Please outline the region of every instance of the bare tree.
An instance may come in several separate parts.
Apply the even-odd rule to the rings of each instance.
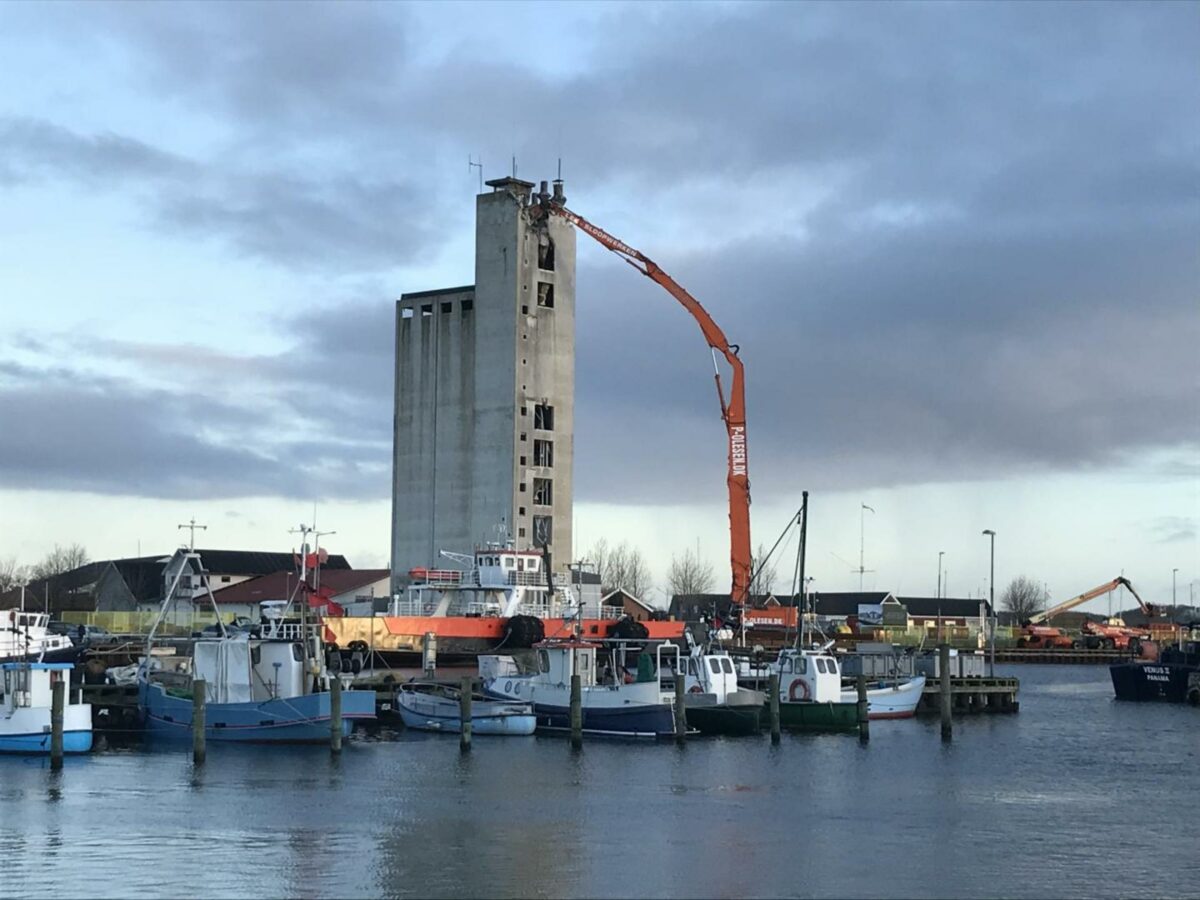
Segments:
[[[26,582],[26,573],[24,567],[18,566],[15,555],[0,560],[0,592],[5,592]]]
[[[681,556],[673,556],[668,573],[668,587],[671,595],[701,594],[711,591],[714,580],[713,567],[690,550],[686,550]]]
[[[41,579],[68,572],[87,564],[89,560],[86,549],[81,544],[72,544],[66,547],[61,547],[56,544],[53,549],[40,561],[31,567],[29,573],[30,580]]]
[[[623,541],[615,547],[610,547],[607,541],[602,538],[594,544],[587,554],[589,560],[595,563],[601,578],[601,588],[604,593],[620,588],[625,590],[640,598],[651,587],[649,568],[640,550]]]
[[[1000,606],[1005,610],[1012,613],[1018,622],[1024,622],[1046,607],[1047,595],[1042,585],[1029,577],[1022,575],[1013,579],[1004,590],[1000,600]]]
[[[751,597],[771,594],[777,578],[776,565],[774,561],[763,564],[767,554],[767,550],[763,544],[759,544],[756,553],[752,554],[751,569],[753,575],[750,587]]]

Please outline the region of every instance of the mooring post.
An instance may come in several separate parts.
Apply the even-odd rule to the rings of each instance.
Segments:
[[[63,762],[63,736],[65,683],[63,678],[57,678],[52,685],[51,726],[50,761],[52,771],[61,769]]]
[[[579,749],[582,745],[583,718],[582,711],[582,689],[581,676],[573,673],[570,684],[570,704],[569,717],[571,742],[572,748]]]
[[[437,641],[435,632],[427,632],[423,634],[422,643],[422,663],[424,674],[427,679],[433,679],[436,674]]]
[[[944,741],[952,740],[952,687],[950,667],[950,646],[946,643],[939,645],[939,676],[941,727],[941,734]]]
[[[869,719],[869,711],[867,695],[867,683],[865,674],[860,673],[856,678],[857,700],[857,713],[860,742],[865,743],[869,741],[870,732]]]
[[[768,700],[770,731],[772,743],[778,743],[780,739],[780,713],[779,674],[771,674],[768,679]]]
[[[473,681],[472,676],[462,676],[460,684],[460,750],[465,753],[471,749],[472,735],[472,703]]]
[[[677,743],[681,744],[685,743],[687,729],[685,703],[685,678],[681,672],[674,675],[674,701],[675,735]]]
[[[192,728],[193,736],[193,758],[194,764],[199,765],[204,763],[206,754],[206,682],[202,679],[194,680],[192,685],[193,695]]]
[[[342,748],[343,728],[342,705],[342,684],[340,676],[334,675],[330,681],[330,748],[332,753],[340,753]]]

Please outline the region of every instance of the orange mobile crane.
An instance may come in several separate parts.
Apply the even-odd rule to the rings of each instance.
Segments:
[[[559,216],[587,234],[670,293],[695,319],[713,353],[716,389],[728,440],[728,464],[727,479],[730,527],[731,599],[736,606],[743,607],[748,604],[752,565],[749,512],[750,501],[744,389],[744,371],[738,345],[729,343],[724,333],[698,301],[649,258],[567,208],[561,194],[560,182],[556,182],[554,196],[548,193],[543,181],[537,204],[530,209],[535,217]],[[727,400],[716,360],[717,352],[723,356],[732,370],[732,379]]]

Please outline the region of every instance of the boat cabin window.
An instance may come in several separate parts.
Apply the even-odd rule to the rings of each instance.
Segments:
[[[514,561],[512,557],[504,557],[503,562],[504,568],[508,569],[512,569],[514,566]]]
[[[780,666],[780,671],[783,673],[790,673],[792,670],[792,661],[790,657],[782,659]]]
[[[710,669],[713,674],[720,674],[720,663],[716,658],[710,657],[708,661]]]
[[[250,648],[250,654],[251,664],[256,666],[261,663],[261,646],[255,645]]]
[[[722,658],[721,660],[723,671],[727,674],[732,674],[734,670],[730,658]]]
[[[795,671],[800,674],[807,674],[807,658],[801,657],[796,659]]]
[[[543,673],[548,673],[550,670],[549,657],[548,651],[542,650],[538,652],[539,671]]]
[[[304,653],[302,645],[297,643],[292,643],[292,651],[293,661],[302,662],[304,658]]]
[[[698,672],[695,660],[690,658],[687,662],[688,673],[693,676],[698,676]]]

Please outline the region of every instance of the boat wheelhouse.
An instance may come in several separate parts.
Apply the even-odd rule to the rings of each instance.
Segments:
[[[512,617],[522,615],[544,618],[568,618],[582,606],[563,576],[547,572],[542,549],[517,549],[509,542],[505,544],[488,544],[475,550],[472,555],[441,551],[442,556],[459,564],[462,568],[414,568],[408,572],[411,582],[403,593],[393,597],[389,610],[390,616],[422,616]]]
[[[783,728],[799,730],[856,730],[858,726],[856,702],[844,702],[842,694],[840,666],[836,657],[825,648],[804,649],[796,648],[784,648],[769,669],[779,677],[779,693],[780,723]]]
[[[0,664],[0,752],[38,754],[50,754],[53,682],[61,680],[66,682],[63,712],[63,752],[68,753],[86,753],[92,748],[92,712],[90,704],[82,702],[78,688],[71,690],[70,673],[74,667],[72,663],[9,662]]]
[[[72,663],[78,658],[81,648],[75,646],[70,637],[49,632],[50,617],[47,613],[28,611],[22,609],[0,610],[0,662],[28,660],[39,660],[43,662],[61,662]]]

